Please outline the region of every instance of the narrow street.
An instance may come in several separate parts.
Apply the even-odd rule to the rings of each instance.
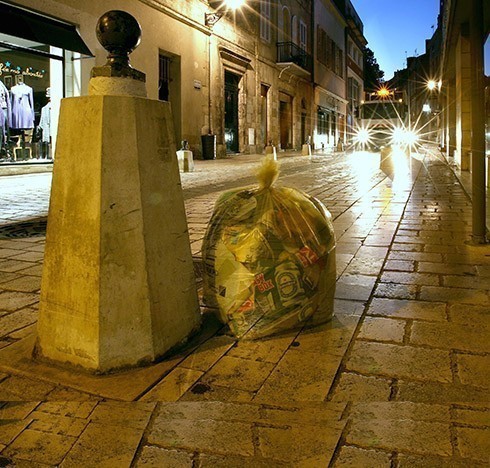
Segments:
[[[333,214],[337,245],[337,276],[335,314],[331,323],[319,326],[306,325],[302,330],[258,341],[238,341],[204,308],[204,325],[198,336],[181,351],[150,367],[99,377],[30,360],[30,353],[34,342],[44,245],[43,222],[6,227],[11,222],[47,216],[50,174],[0,178],[1,204],[13,208],[0,221],[0,390],[4,403],[0,404],[0,467],[11,463],[51,466],[279,467],[284,466],[327,467],[485,467],[489,463],[490,317],[490,246],[470,246],[471,202],[453,172],[436,149],[427,148],[409,158],[400,156],[393,175],[380,171],[380,153],[326,153],[306,157],[295,154],[282,155],[279,185],[296,187],[320,199]],[[253,174],[260,156],[240,156],[235,159],[196,162],[196,172],[181,174],[193,255],[197,263],[205,230],[216,198],[225,190],[254,184]],[[33,191],[13,188],[32,181]]]

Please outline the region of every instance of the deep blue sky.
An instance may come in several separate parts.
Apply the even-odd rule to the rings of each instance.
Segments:
[[[408,56],[420,55],[425,52],[425,40],[430,38],[433,33],[432,25],[437,26],[437,16],[439,12],[439,0],[351,0],[364,25],[364,35],[368,41],[368,46],[373,52],[381,69],[385,72],[384,80],[388,80],[392,78],[395,70],[406,68],[406,51]]]

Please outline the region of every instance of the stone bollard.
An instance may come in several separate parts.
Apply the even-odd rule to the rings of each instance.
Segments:
[[[386,174],[390,174],[394,172],[394,165],[392,155],[392,148],[388,146],[386,146],[381,148],[380,155],[380,169]]]
[[[180,149],[182,150],[177,151],[177,157],[178,161],[179,169],[182,172],[193,172],[194,170],[194,166],[193,155],[192,151],[188,150],[186,150]]]
[[[303,144],[302,147],[302,155],[305,156],[311,156],[311,145],[309,144]]]
[[[138,22],[128,13],[112,10],[98,19],[97,34],[99,41],[109,52],[107,65],[93,69],[88,96],[62,99],[47,230],[45,258],[43,268],[37,342],[33,356],[81,367],[92,372],[101,373],[151,362],[186,340],[200,326],[200,313],[174,141],[170,104],[146,98],[145,75],[129,66],[129,53],[139,44],[141,32]]]

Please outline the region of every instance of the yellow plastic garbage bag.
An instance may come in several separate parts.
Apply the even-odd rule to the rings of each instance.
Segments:
[[[217,201],[203,242],[204,282],[204,301],[206,305],[217,309],[220,320],[228,325],[233,334],[239,338],[253,339],[275,334],[300,327],[310,318],[316,323],[322,323],[332,318],[336,276],[335,259],[335,239],[331,216],[322,203],[297,189],[272,186],[278,175],[278,163],[271,157],[266,157],[258,173],[259,187],[242,189],[225,193]]]

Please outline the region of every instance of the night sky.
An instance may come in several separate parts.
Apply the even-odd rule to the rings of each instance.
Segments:
[[[384,79],[389,81],[393,76],[395,70],[406,68],[406,56],[422,55],[425,51],[425,40],[430,38],[437,25],[437,18],[439,11],[439,0],[351,0],[364,25],[364,35],[369,42],[367,46],[373,51],[380,67],[385,73]],[[434,24],[434,30],[430,27]]]

